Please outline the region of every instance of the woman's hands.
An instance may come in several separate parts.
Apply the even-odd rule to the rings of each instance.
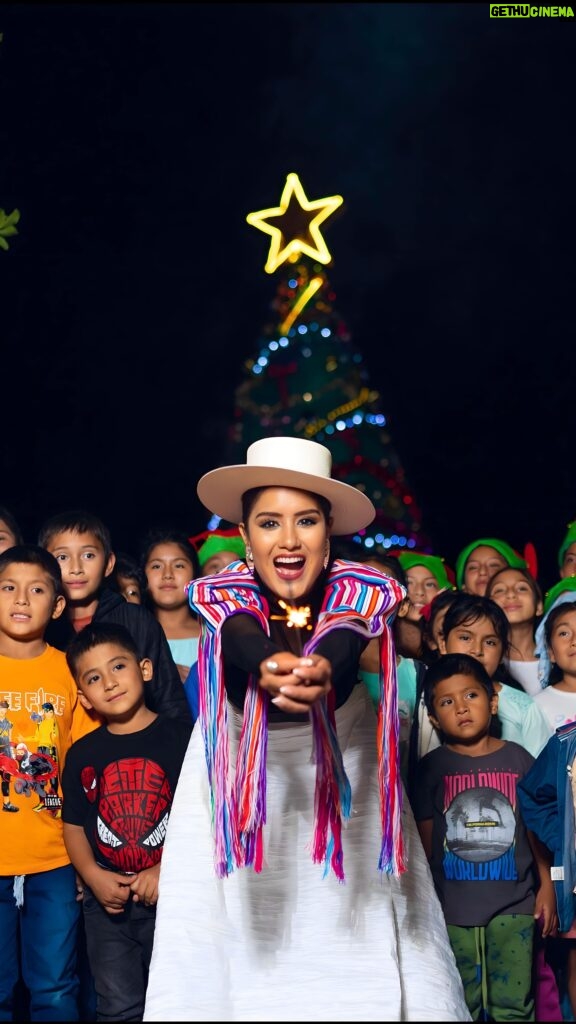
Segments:
[[[315,654],[300,657],[290,652],[279,652],[260,663],[260,686],[269,693],[275,706],[287,713],[307,713],[312,705],[328,693],[332,687],[330,662],[325,658]]]

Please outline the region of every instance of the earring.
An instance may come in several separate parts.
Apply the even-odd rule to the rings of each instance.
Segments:
[[[250,547],[246,544],[246,556],[245,554],[247,564],[249,569],[253,569],[254,563],[252,551]]]
[[[325,571],[326,570],[328,566],[330,555],[330,547],[329,542],[327,542],[326,547],[325,555],[323,563],[323,567]]]

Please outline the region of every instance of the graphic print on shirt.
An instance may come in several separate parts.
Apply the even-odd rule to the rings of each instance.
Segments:
[[[476,773],[448,775],[444,779],[444,811],[446,830],[444,845],[443,870],[446,879],[471,881],[516,880],[518,876],[515,854],[516,809],[517,803],[516,789],[519,773],[504,771],[489,772],[480,771]]]
[[[0,701],[0,764],[2,801],[2,810],[17,814],[20,808],[12,799],[12,795],[30,797],[34,792],[38,801],[33,810],[38,811],[49,809],[54,817],[60,817],[62,802],[58,794],[58,726],[55,720],[53,703],[42,704],[43,710],[50,709],[50,723],[44,727],[45,734],[43,742],[48,743],[48,736],[54,737],[49,746],[38,744],[35,752],[30,750],[27,743],[22,740],[15,742],[12,734],[13,724],[7,717],[8,701]],[[44,715],[34,712],[29,716],[34,721],[44,724]],[[51,793],[47,796],[46,785],[50,786]]]
[[[93,841],[105,864],[124,872],[138,872],[159,863],[164,841],[173,794],[166,774],[155,761],[145,758],[126,758],[108,764],[101,773],[97,787],[98,811]],[[96,770],[84,767],[82,774],[82,783],[89,802],[94,802]]]

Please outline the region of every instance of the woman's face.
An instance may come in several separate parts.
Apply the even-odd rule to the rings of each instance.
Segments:
[[[240,531],[248,549],[251,549],[255,569],[264,584],[279,598],[292,602],[301,598],[310,591],[323,569],[328,551],[329,527],[316,496],[307,492],[290,488],[270,487],[260,492],[250,512],[247,522],[240,525]]]

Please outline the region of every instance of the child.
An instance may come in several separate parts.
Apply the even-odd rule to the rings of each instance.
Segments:
[[[83,907],[88,956],[96,987],[98,1020],[142,1020],[148,972],[153,942],[161,854],[172,800],[191,732],[191,724],[156,714],[146,706],[144,692],[153,672],[151,660],[141,657],[131,634],[121,625],[100,623],[85,627],[70,644],[65,657],[78,686],[80,703],[106,723],[73,745],[68,755],[63,778],[64,802],[64,838],[69,856],[84,884]]]
[[[150,530],[144,541],[140,560],[146,581],[147,604],[163,629],[180,676],[192,714],[194,722],[198,716],[198,642],[200,629],[197,618],[190,608],[187,588],[190,582],[201,574],[197,554],[186,534],[174,529],[158,529]]]
[[[439,639],[443,634],[443,624],[447,609],[457,597],[459,592],[453,589],[441,590],[422,611],[423,627],[423,659],[427,667],[440,657]]]
[[[243,540],[237,528],[226,530],[205,531],[195,537],[189,538],[191,543],[197,547],[200,575],[205,576],[219,573],[230,563],[239,559],[245,559],[246,548]]]
[[[535,701],[548,719],[553,731],[576,720],[576,659],[574,655],[576,639],[576,599],[559,603],[548,612],[545,624],[545,636],[551,668],[547,686],[535,696]]]
[[[402,551],[397,557],[406,574],[409,603],[407,618],[420,622],[424,608],[441,592],[455,589],[448,575],[447,569],[443,559],[437,556],[410,551]]]
[[[552,876],[556,896],[560,945],[566,944],[565,984],[573,1015],[570,1019],[576,1019],[576,858],[575,849],[576,819],[575,814],[576,792],[576,725],[573,721],[557,730],[519,784],[518,793],[522,815],[526,823],[553,854]]]
[[[486,595],[502,608],[509,622],[509,651],[503,661],[513,677],[529,695],[534,696],[542,690],[539,679],[538,670],[539,660],[536,654],[536,644],[535,635],[537,626],[543,611],[543,596],[537,582],[527,569],[507,567],[495,573],[488,582]]]
[[[558,553],[559,575],[561,579],[564,579],[576,576],[576,520],[567,524],[567,529]]]
[[[24,543],[22,534],[19,526],[14,516],[6,506],[0,506],[0,553],[13,545],[21,545]]]
[[[45,522],[39,532],[39,544],[52,553],[60,564],[64,589],[68,600],[67,615],[61,619],[58,630],[50,634],[51,642],[64,651],[77,632],[89,623],[113,623],[125,626],[132,634],[137,644],[141,657],[149,658],[154,667],[153,675],[146,687],[146,702],[151,710],[191,722],[191,714],[175,663],[162,628],[149,610],[143,606],[128,602],[105,584],[114,569],[115,560],[108,529],[98,517],[83,511],[69,511],[54,516]]]
[[[78,1021],[78,979],[76,971],[79,907],[74,870],[64,844],[61,814],[60,776],[64,759],[73,740],[97,725],[78,702],[77,690],[63,653],[46,643],[47,625],[61,616],[65,606],[60,569],[52,554],[34,545],[15,545],[0,553],[0,766],[3,798],[0,864],[0,1020],[12,1020],[14,992],[19,976],[19,961],[29,997],[29,1019],[47,1021]]]
[[[543,915],[543,935],[549,934],[556,925],[555,897],[550,875],[549,855],[541,843],[527,831],[518,810],[517,783],[533,764],[534,758],[520,745],[490,736],[490,723],[499,703],[490,677],[478,660],[465,654],[445,655],[427,670],[424,686],[425,703],[434,726],[442,733],[443,745],[419,761],[417,787],[413,802],[415,816],[445,916],[451,943],[464,986],[467,1005],[473,1019],[534,1021],[533,962],[535,919]]]
[[[521,744],[536,758],[551,735],[552,729],[541,710],[532,698],[512,680],[503,663],[509,649],[508,631],[509,627],[508,621],[502,609],[491,599],[473,594],[459,593],[446,612],[443,625],[443,636],[439,637],[440,653],[466,653],[478,659],[483,665],[493,681],[495,690],[499,697],[497,720],[501,728],[501,738]]]
[[[137,561],[128,554],[117,552],[113,571],[109,578],[111,587],[119,593],[130,603],[143,604],[146,587],[146,578]]]
[[[520,568],[527,568],[527,562],[507,542],[494,538],[481,538],[467,545],[458,555],[455,567],[457,588],[468,593],[484,596],[488,582],[492,575],[500,569],[509,566]]]

